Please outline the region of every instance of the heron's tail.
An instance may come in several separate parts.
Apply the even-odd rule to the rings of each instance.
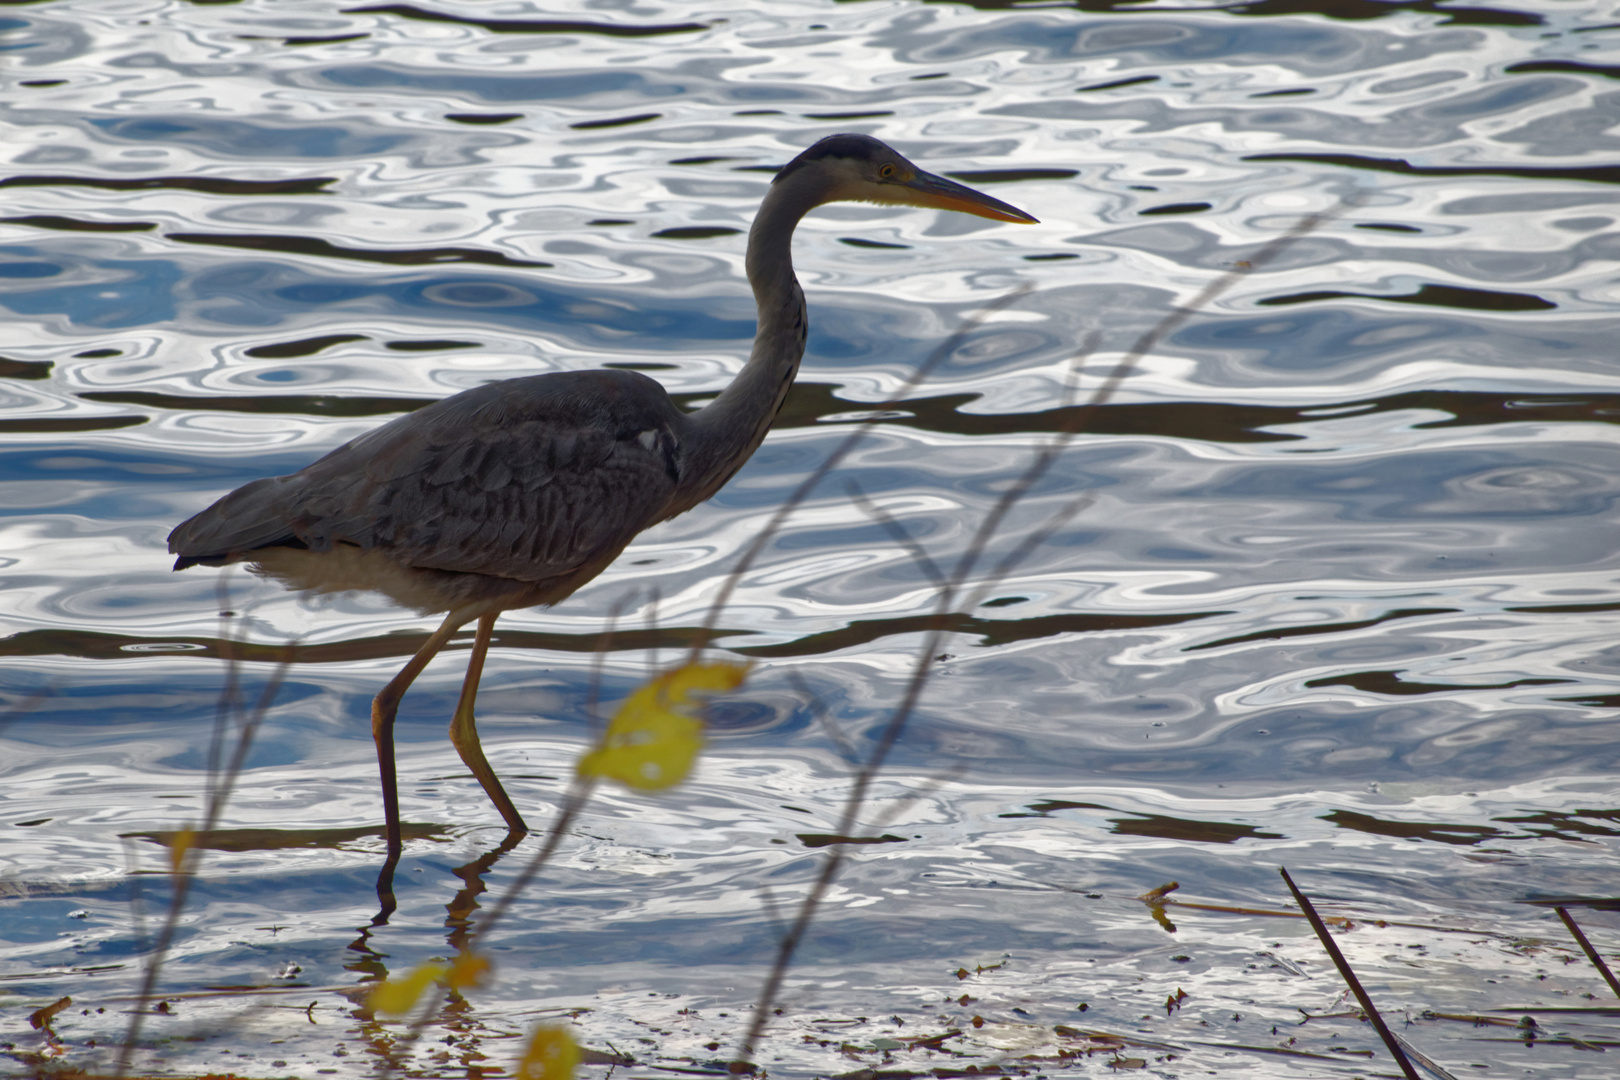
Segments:
[[[225,496],[206,509],[176,527],[168,536],[168,551],[178,556],[173,569],[181,570],[194,565],[220,565],[239,560],[255,550],[270,546],[304,546],[290,526],[284,511],[287,477],[270,477],[251,482]]]

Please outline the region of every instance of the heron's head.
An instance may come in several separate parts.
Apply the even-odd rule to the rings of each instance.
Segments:
[[[1035,218],[1017,208],[951,180],[921,170],[883,142],[865,135],[843,134],[825,137],[798,155],[778,173],[772,184],[798,186],[812,204],[846,201],[925,207],[963,212],[997,220],[1021,223],[1036,223]]]

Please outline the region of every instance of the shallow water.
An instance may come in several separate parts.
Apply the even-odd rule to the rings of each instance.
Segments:
[[[64,2],[6,9],[0,361],[0,706],[6,707],[0,1048],[22,1069],[50,1059],[106,1068],[169,889],[167,842],[201,814],[224,662],[221,595],[250,658],[238,668],[250,699],[297,645],[194,888],[137,1063],[155,1072],[370,1076],[401,1031],[356,1009],[356,987],[455,948],[480,889],[501,894],[538,838],[503,853],[498,817],[443,739],[470,633],[416,684],[398,729],[407,846],[393,915],[372,927],[382,844],[368,701],[433,625],[370,596],[303,599],[247,575],[168,571],[167,530],[241,482],[295,469],[393,414],[497,377],[622,363],[647,369],[686,404],[712,396],[745,357],[754,315],[741,268],[746,229],[773,167],[832,131],[866,131],[1041,218],[1039,227],[848,204],[813,213],[794,246],[813,321],[801,382],[766,445],[713,502],[649,532],[609,571],[560,607],[503,616],[479,700],[484,746],[533,825],[548,818],[601,700],[610,704],[687,642],[746,543],[858,421],[868,437],[768,546],[721,616],[718,650],[757,661],[744,691],[718,705],[699,774],[671,795],[602,792],[494,938],[497,979],[434,1019],[410,1068],[448,1077],[507,1070],[535,1018],[569,1015],[583,1045],[635,1056],[647,1074],[727,1059],[776,945],[779,915],[818,873],[852,771],[839,740],[867,747],[900,700],[937,595],[927,572],[845,490],[849,481],[948,568],[1011,481],[1146,333],[1166,330],[1005,523],[992,563],[1084,494],[1086,507],[956,617],[915,716],[885,769],[853,852],[794,968],[761,1061],[781,1075],[985,1067],[1106,1076],[1134,1058],[1156,1075],[1354,1076],[1395,1071],[1368,1026],[1332,1014],[1342,986],[1307,927],[1287,917],[1279,863],[1328,911],[1357,922],[1338,939],[1372,994],[1415,1046],[1455,1073],[1601,1077],[1620,1030],[1611,1015],[1537,1013],[1544,1038],[1449,1018],[1602,1004],[1607,992],[1540,898],[1615,894],[1617,673],[1615,284],[1620,15],[1604,6],[1250,5],[1235,9],[778,2],[759,10],[645,2],[536,5]],[[884,403],[971,314],[1024,284],[1033,290],[974,330],[904,403]],[[1173,933],[1136,896],[1174,879],[1188,901],[1245,912],[1168,907]],[[1601,949],[1620,947],[1614,913],[1575,908]],[[65,994],[54,1043],[26,1021]]]

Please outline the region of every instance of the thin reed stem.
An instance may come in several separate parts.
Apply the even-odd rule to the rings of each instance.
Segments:
[[[488,937],[516,899],[533,880],[555,852],[567,830],[586,804],[595,787],[595,781],[582,779],[576,776],[565,796],[563,804],[548,831],[543,846],[527,863],[482,920],[477,929],[477,937]]]
[[[852,836],[874,780],[907,725],[932,674],[932,662],[947,634],[947,620],[1008,515],[1046,475],[1062,452],[1111,399],[1140,362],[1159,342],[1250,273],[1272,261],[1289,246],[1350,207],[1349,201],[1333,209],[1305,217],[1292,229],[1264,245],[1250,260],[1206,285],[1186,307],[1178,307],[1143,334],[1022,473],[982,521],[948,579],[937,583],[938,596],[902,698],[854,778],[837,825],[837,836]],[[779,945],[776,958],[756,1004],[748,1030],[739,1042],[734,1071],[749,1069],[790,963],[845,858],[835,849],[830,854]],[[789,516],[823,478],[849,454],[868,431],[863,427],[851,433],[772,517],[721,588],[702,630],[711,631],[738,582]],[[981,599],[1062,526],[1095,501],[1089,491],[1060,508],[1002,559],[972,596]],[[1027,284],[988,306],[948,339],[882,407],[894,407],[956,348],[961,339],[991,314],[1027,293]],[[1076,367],[1095,350],[1100,336],[1095,332],[1086,336],[1071,363]],[[923,554],[919,562],[925,573],[934,563]],[[702,651],[702,637],[693,645],[692,660]]]
[[[1563,906],[1555,908],[1556,913],[1580,946],[1589,960],[1600,973],[1616,996],[1620,998],[1620,984],[1604,960],[1591,944],[1583,932]]]
[[[694,638],[687,662],[696,662],[718,623],[718,619],[743,577],[777,534],[789,516],[803,504],[814,490],[874,429],[870,422],[858,424],[806,478],[768,520],[752,543],[745,548],[733,570],[726,576]],[[970,333],[994,313],[1004,309],[1033,289],[1027,282],[975,312],[906,379],[899,390],[875,407],[880,411],[887,410],[906,399],[926,378],[952,355]]]
[[[1362,1009],[1408,1080],[1420,1080],[1401,1044],[1389,1029],[1309,899],[1295,884],[1285,868],[1278,867],[1280,873],[1342,977],[1360,1004]]]
[[[284,658],[276,666],[260,695],[253,711],[243,723],[230,758],[217,778],[210,778],[208,803],[203,823],[186,841],[188,846],[175,859],[173,878],[174,886],[168,912],[154,942],[114,1072],[115,1080],[124,1080],[154,994],[166,955],[173,943],[181,915],[204,850],[221,817],[244,767],[254,739],[290,668],[294,646],[289,644],[283,648]],[[232,689],[229,696],[221,696],[221,709],[235,705],[236,661],[233,652],[228,659],[227,683]],[[216,717],[216,732],[224,729],[224,717]],[[173,843],[182,843],[182,836],[175,836]]]

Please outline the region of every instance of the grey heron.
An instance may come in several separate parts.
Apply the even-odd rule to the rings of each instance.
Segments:
[[[824,138],[798,155],[773,178],[749,234],[745,269],[757,303],[757,330],[749,360],[719,396],[692,414],[677,408],[661,385],[641,373],[618,369],[549,373],[494,382],[427,405],[348,442],[297,473],[252,481],[175,528],[168,538],[176,568],[244,562],[294,588],[316,591],[373,590],[422,613],[446,612],[440,626],[372,702],[372,724],[382,782],[389,852],[396,857],[402,844],[392,732],[400,700],[413,681],[460,627],[478,621],[471,655],[449,731],[451,741],[514,835],[527,826],[483,754],[475,726],[474,703],[494,624],[503,611],[560,602],[607,567],[637,534],[710,498],[758,448],[794,381],[806,344],[806,304],[791,262],[791,234],[807,211],[833,201],[853,201],[948,209],[1006,222],[1033,223],[1030,214],[953,181],[925,172],[875,138],[845,133]]]

